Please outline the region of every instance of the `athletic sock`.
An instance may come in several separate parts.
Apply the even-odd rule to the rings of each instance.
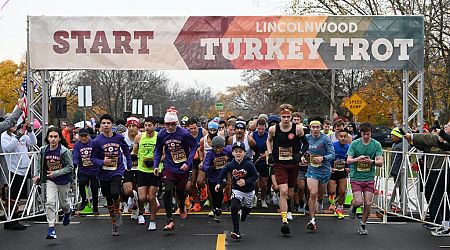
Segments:
[[[287,216],[287,212],[281,212],[282,222],[284,223],[288,223]]]

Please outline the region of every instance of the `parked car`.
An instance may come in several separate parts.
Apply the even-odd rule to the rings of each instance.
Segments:
[[[392,129],[386,126],[374,126],[373,129],[372,134],[372,138],[373,138],[379,142],[382,146],[383,147],[391,147],[393,142],[391,141],[390,137],[390,133]]]

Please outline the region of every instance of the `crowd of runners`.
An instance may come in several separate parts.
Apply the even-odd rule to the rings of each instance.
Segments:
[[[252,208],[259,206],[264,210],[272,204],[278,207],[281,219],[280,230],[283,235],[290,235],[289,221],[293,220],[292,212],[309,213],[310,219],[306,226],[307,230],[315,232],[318,228],[316,214],[322,212],[326,193],[329,200],[329,207],[340,220],[344,218],[343,208],[349,174],[353,192],[353,200],[350,210],[350,217],[355,219],[357,207],[364,207],[360,224],[357,232],[362,235],[368,234],[366,224],[370,211],[374,188],[375,167],[383,164],[381,144],[371,138],[371,124],[362,122],[359,126],[360,138],[355,140],[357,133],[348,131],[348,125],[338,119],[333,125],[319,117],[312,117],[305,121],[288,103],[278,107],[278,114],[268,115],[262,114],[249,121],[233,117],[223,120],[217,117],[203,123],[194,117],[180,119],[175,107],[169,108],[162,121],[154,117],[148,117],[143,120],[133,117],[128,117],[124,125],[116,125],[113,117],[105,113],[99,120],[99,134],[93,139],[88,129],[80,129],[71,155],[60,127],[50,127],[45,138],[47,145],[41,148],[39,165],[35,168],[34,181],[46,183],[48,232],[47,238],[56,239],[55,223],[56,203],[57,198],[64,213],[63,225],[68,225],[73,212],[69,204],[67,191],[70,187],[72,173],[76,167],[82,201],[75,214],[84,209],[88,202],[86,187],[91,187],[93,214],[99,215],[99,188],[106,201],[112,224],[112,235],[119,236],[119,227],[123,224],[122,214],[129,212],[138,224],[147,224],[144,214],[149,213],[148,231],[158,230],[155,218],[160,206],[159,199],[161,197],[167,220],[161,230],[170,231],[175,229],[175,214],[185,220],[190,212],[198,212],[207,207],[213,220],[220,224],[222,210],[230,210],[233,224],[230,238],[241,239],[239,223],[246,220]]]
[[[95,134],[92,129],[80,128],[73,143],[69,145],[64,134],[65,129],[50,127],[45,136],[46,145],[41,147],[33,178],[36,183],[46,183],[46,213],[48,224],[47,239],[57,239],[55,227],[57,202],[64,213],[62,225],[69,225],[73,214],[79,214],[87,205],[92,206],[94,216],[99,214],[99,192],[105,198],[112,225],[112,235],[116,237],[123,222],[122,215],[131,213],[131,218],[143,225],[148,224],[148,231],[158,230],[171,231],[176,228],[175,213],[184,221],[190,212],[198,212],[206,208],[210,211],[209,215],[217,224],[222,221],[222,210],[230,211],[233,227],[229,237],[241,240],[240,221],[245,221],[253,208],[267,209],[271,206],[276,206],[280,215],[280,230],[283,235],[289,235],[294,212],[309,215],[310,219],[305,226],[308,231],[315,232],[319,227],[316,215],[324,210],[325,203],[338,219],[344,219],[344,203],[349,182],[353,194],[349,215],[352,219],[357,218],[357,209],[362,207],[362,214],[357,231],[360,235],[368,235],[367,223],[375,190],[374,183],[376,168],[383,165],[382,146],[371,137],[372,124],[364,122],[357,125],[338,120],[332,124],[320,117],[305,119],[288,104],[283,104],[278,109],[278,113],[270,115],[262,114],[247,121],[239,117],[230,117],[225,120],[216,117],[208,121],[200,121],[195,117],[179,119],[179,115],[175,107],[170,107],[163,118],[149,117],[142,119],[130,116],[123,124],[107,114],[101,116],[98,125],[99,133]],[[81,202],[73,212],[68,195],[75,171],[77,175]],[[156,214],[163,206],[166,216],[166,224],[159,227],[156,223]],[[404,135],[403,131],[395,128],[392,133],[400,138]],[[86,193],[86,187],[90,188],[91,200]],[[323,201],[328,196],[328,203]]]

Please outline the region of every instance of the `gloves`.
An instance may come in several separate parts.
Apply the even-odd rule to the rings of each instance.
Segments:
[[[268,162],[269,164],[273,164],[274,163],[274,159],[272,154],[271,152],[268,156]]]
[[[138,161],[138,156],[134,154],[131,154],[131,161]]]
[[[31,126],[26,126],[26,131],[29,133],[33,132]]]

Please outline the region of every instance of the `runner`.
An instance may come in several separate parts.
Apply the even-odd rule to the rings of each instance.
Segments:
[[[93,143],[93,140],[91,140],[87,129],[83,128],[79,130],[79,136],[80,140],[75,143],[74,148],[72,152],[74,165],[78,170],[79,190],[82,201],[79,207],[77,212],[82,211],[88,203],[86,192],[86,187],[89,187],[91,189],[92,197],[92,201],[93,211],[94,215],[99,215],[98,205],[99,185],[98,178],[97,180],[98,167],[93,164],[91,160],[91,156]]]
[[[336,215],[337,215],[338,219],[344,219],[343,206],[345,199],[347,183],[347,178],[349,170],[348,164],[346,164],[347,154],[350,145],[347,143],[348,137],[348,129],[344,129],[337,132],[338,141],[333,143],[335,154],[335,159],[330,162],[332,167],[332,171],[330,179],[328,186],[328,191],[330,206],[330,210],[334,210]],[[334,209],[335,203],[334,197],[336,192],[338,189],[338,196],[337,205],[336,209]]]
[[[95,165],[99,168],[98,175],[103,196],[106,198],[109,212],[112,223],[112,236],[119,236],[119,227],[123,222],[120,207],[120,195],[122,187],[122,178],[126,167],[129,171],[132,166],[130,155],[129,148],[123,136],[112,131],[112,127],[114,120],[112,116],[108,114],[105,114],[100,117],[100,125],[102,133],[94,140],[92,150],[91,159]]]
[[[145,131],[141,134],[137,135],[134,142],[133,151],[131,157],[135,159],[137,158],[138,166],[137,180],[139,201],[139,207],[138,224],[145,225],[144,210],[144,205],[147,201],[150,205],[150,220],[148,230],[151,231],[156,231],[156,223],[155,221],[158,208],[156,197],[160,183],[159,173],[161,173],[163,168],[162,164],[155,168],[153,164],[154,153],[158,132],[154,131],[156,122],[155,117],[145,117],[144,124]]]
[[[266,130],[266,121],[263,119],[259,119],[257,122],[257,129],[253,132],[252,136],[257,144],[258,150],[260,153],[259,155],[255,155],[255,165],[258,172],[258,179],[255,183],[255,190],[256,196],[258,193],[258,189],[260,189],[261,193],[260,197],[261,201],[261,208],[268,208],[268,204],[267,204],[266,200],[268,185],[268,181],[270,174],[270,166],[268,165],[266,160],[267,156],[267,147],[266,143],[268,135],[268,133]]]
[[[231,211],[233,226],[233,230],[230,234],[230,237],[234,239],[241,239],[242,237],[239,228],[239,217],[238,212],[241,210],[240,220],[244,222],[252,207],[252,200],[255,195],[254,187],[257,176],[257,172],[255,167],[250,158],[246,157],[245,158],[246,146],[243,142],[235,142],[232,146],[232,154],[235,158],[231,162],[227,163],[220,173],[218,178],[219,182],[214,189],[218,193],[225,184],[224,180],[230,172],[232,176],[232,188]]]
[[[200,189],[204,187],[204,183],[197,186],[198,179],[199,175],[202,175],[199,170],[199,166],[201,162],[201,145],[200,149],[196,151],[193,161],[193,166],[189,180],[187,185],[187,189],[189,189],[191,197],[193,198],[194,204],[191,211],[197,212],[201,211],[200,200],[198,192],[198,188]],[[196,139],[197,143],[200,143],[207,134],[207,131],[203,128],[198,126],[198,122],[196,118],[190,118],[187,122],[187,127],[191,135]],[[190,207],[186,208],[190,210]],[[204,172],[203,177],[204,179]]]
[[[168,231],[173,230],[175,225],[172,213],[172,200],[174,187],[176,190],[176,195],[178,199],[178,206],[180,209],[180,218],[185,219],[188,212],[185,207],[184,202],[187,194],[186,191],[186,187],[189,176],[189,172],[192,168],[192,162],[199,144],[195,140],[187,130],[177,126],[178,120],[177,113],[170,111],[166,113],[164,118],[165,128],[158,133],[157,137],[157,141],[154,154],[154,166],[158,166],[160,164],[163,152],[164,152],[165,157],[163,161],[164,167],[162,174],[162,180],[164,184],[164,205],[168,221],[163,231]]]
[[[306,136],[309,144],[309,154],[301,160],[308,163],[308,169],[306,174],[308,190],[309,190],[309,212],[311,220],[307,225],[307,229],[314,231],[318,228],[315,219],[316,209],[322,204],[323,196],[326,190],[327,184],[330,178],[331,168],[330,163],[335,157],[335,153],[330,137],[320,132],[321,126],[321,122],[317,119],[313,119],[310,123],[311,134]]]
[[[350,177],[353,195],[353,199],[350,214],[351,218],[356,218],[356,209],[364,204],[364,207],[362,217],[358,231],[359,235],[367,235],[366,223],[370,213],[374,189],[375,166],[381,167],[383,164],[382,148],[380,143],[371,137],[372,125],[369,123],[365,122],[360,124],[360,128],[361,138],[352,142],[348,151],[347,163],[351,164],[350,169]]]
[[[251,135],[246,134],[246,126],[244,121],[237,121],[235,125],[235,133],[232,137],[228,138],[228,145],[232,145],[236,142],[241,142],[245,145],[246,155],[244,155],[252,160],[254,155],[259,155],[259,149]],[[257,205],[257,199],[256,195],[254,196],[252,206],[255,208]]]
[[[326,135],[330,136],[333,132],[331,129],[332,124],[331,123],[329,120],[325,120],[323,123],[323,128],[320,132]]]
[[[267,147],[269,163],[273,163],[273,169],[277,184],[280,191],[280,209],[282,220],[281,232],[284,234],[290,234],[290,230],[288,224],[288,212],[290,212],[290,205],[287,200],[288,196],[293,199],[294,189],[296,183],[298,171],[298,165],[302,156],[308,147],[308,142],[304,136],[302,128],[291,122],[293,107],[289,104],[283,104],[279,106],[279,111],[281,118],[281,123],[274,126],[270,127],[268,132]],[[269,121],[271,120],[269,116]]]
[[[206,174],[209,189],[211,193],[212,199],[212,208],[214,219],[218,224],[221,220],[220,217],[222,212],[221,209],[224,195],[222,190],[216,191],[215,186],[219,184],[218,177],[225,164],[232,159],[231,146],[225,146],[225,142],[224,138],[220,136],[217,136],[212,139],[211,145],[212,149],[207,151],[203,164],[202,169]]]
[[[63,137],[61,129],[56,127],[52,127],[48,129],[45,139],[46,145],[41,147],[39,151],[39,157],[37,166],[35,169],[33,179],[35,183],[45,183],[46,191],[46,216],[48,224],[48,229],[46,239],[56,239],[55,223],[57,212],[56,208],[57,198],[59,201],[59,205],[64,213],[63,221],[63,225],[66,226],[70,223],[72,210],[70,207],[68,194],[70,187],[70,182],[72,178],[73,164],[71,154],[68,148],[67,143]]]
[[[208,128],[208,134],[206,135],[200,140],[199,149],[200,167],[198,175],[197,184],[198,188],[202,191],[200,196],[201,200],[206,200],[205,202],[205,206],[210,206],[210,202],[208,198],[208,189],[206,186],[205,173],[202,169],[203,162],[205,158],[207,152],[211,149],[212,149],[211,142],[212,144],[212,139],[216,137],[218,134],[218,123],[214,122],[215,121],[210,121],[207,126]],[[214,216],[213,211],[209,212],[209,216]]]
[[[298,214],[299,213],[304,214],[306,213],[307,203],[305,206],[305,199],[308,200],[308,194],[306,184],[306,178],[305,176],[307,172],[308,166],[308,164],[304,163],[301,161],[299,164],[299,168],[296,187],[295,186],[296,190],[294,188],[294,209],[297,209]],[[309,128],[305,127],[302,122],[302,118],[300,113],[295,111],[292,115],[292,122],[302,127],[305,135],[309,134],[310,132]]]
[[[334,143],[339,141],[339,139],[337,136],[337,135],[340,131],[344,130],[344,122],[341,120],[336,120],[333,126],[333,131],[331,135],[330,134],[330,138],[332,141]],[[348,132],[347,134],[346,143],[350,144],[351,143],[353,138],[352,137]]]
[[[130,171],[125,171],[123,177],[123,195],[122,199],[126,202],[128,207],[124,207],[124,212],[128,212],[131,208],[131,219],[138,219],[138,213],[139,215],[138,206],[137,181],[138,167],[138,163],[135,159],[132,162],[132,167]],[[133,149],[134,140],[138,134],[139,136],[139,119],[135,117],[129,117],[126,122],[126,126],[127,130],[123,135],[128,146],[130,153]]]

